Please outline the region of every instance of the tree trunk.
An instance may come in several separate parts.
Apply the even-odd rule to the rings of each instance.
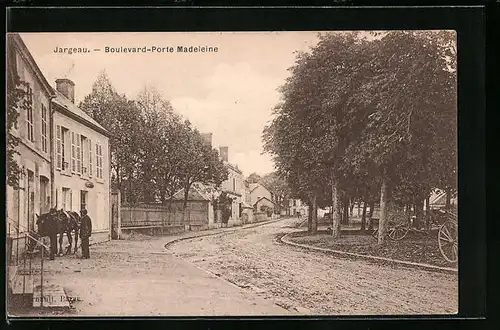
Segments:
[[[311,233],[312,233],[313,227],[312,222],[312,218],[313,208],[311,203],[309,203],[308,208],[308,232]]]
[[[331,214],[332,222],[332,235],[335,239],[336,238],[340,237],[341,231],[341,209],[339,193],[339,187],[337,182],[335,181],[332,185],[332,210]]]
[[[353,212],[355,204],[353,199],[350,199],[349,201],[350,205],[349,203],[350,211],[349,216],[351,217],[353,216]]]
[[[420,229],[422,224],[422,220],[424,204],[424,200],[423,199],[419,199],[416,203],[416,210],[415,214],[416,216],[414,224],[415,224],[415,228]]]
[[[375,203],[371,201],[369,205],[370,209],[368,217],[369,222],[369,226],[368,230],[371,231],[373,230],[373,217],[374,207]]]
[[[365,201],[363,204],[363,207],[361,219],[361,232],[364,232],[366,228],[366,217],[367,205]],[[359,207],[358,208],[358,215],[359,213]],[[357,205],[359,206],[359,204]]]
[[[343,211],[342,224],[347,225],[349,225],[349,198],[347,197],[346,196],[343,200]]]
[[[385,243],[387,234],[387,221],[389,197],[389,189],[387,179],[388,178],[384,177],[382,179],[380,206],[379,228],[378,235],[378,244],[382,244]]]
[[[318,225],[317,210],[317,196],[318,195],[314,194],[312,200],[312,234],[316,234],[317,232]]]
[[[358,199],[357,208],[357,216],[359,219],[360,215],[361,201],[359,200]],[[365,203],[362,204],[364,204],[364,208],[366,207]],[[366,213],[366,208],[365,211]]]
[[[187,204],[188,200],[190,185],[191,184],[187,184],[184,188],[184,192],[183,209],[182,218],[182,222],[184,225],[187,221],[189,224],[188,213]]]
[[[425,200],[425,214],[426,224],[426,228],[429,228],[430,224],[430,197],[428,194]]]
[[[445,208],[448,210],[450,210],[451,206],[451,193],[449,189],[447,189],[446,192],[446,203]]]

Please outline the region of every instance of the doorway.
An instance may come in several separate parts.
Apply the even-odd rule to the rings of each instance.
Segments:
[[[44,214],[49,212],[50,204],[50,198],[48,193],[49,185],[49,179],[43,176],[40,176],[40,214]]]
[[[88,191],[82,190],[80,192],[80,210],[88,210]]]

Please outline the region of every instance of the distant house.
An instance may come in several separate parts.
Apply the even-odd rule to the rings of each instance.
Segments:
[[[205,227],[214,227],[215,219],[214,208],[211,199],[203,184],[195,183],[189,190],[187,202],[187,213],[188,219],[184,220],[189,224]],[[183,212],[184,196],[184,189],[181,189],[173,195],[173,199],[171,207],[173,212]]]
[[[271,217],[276,207],[275,203],[270,199],[266,197],[261,197],[253,204],[254,212],[257,214],[262,213],[260,214],[264,214],[268,217]]]
[[[308,211],[308,206],[303,203],[300,199],[290,199],[289,202],[289,215],[295,216],[298,215],[304,216],[307,215]]]
[[[259,183],[252,183],[249,185],[250,191],[250,202],[253,207],[257,201],[261,198],[266,198],[271,201],[272,201],[272,195],[271,193],[266,187]]]

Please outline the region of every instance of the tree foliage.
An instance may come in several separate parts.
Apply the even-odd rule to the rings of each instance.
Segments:
[[[380,220],[379,243],[385,242],[385,205],[396,203],[400,205],[419,202],[428,196],[432,188],[456,189],[457,158],[456,79],[456,52],[453,32],[413,31],[396,31],[365,35],[357,33],[334,33],[322,35],[318,44],[308,53],[299,54],[290,76],[282,88],[282,101],[275,109],[273,122],[263,130],[264,148],[273,156],[278,172],[285,177],[292,193],[299,196],[313,206],[330,194],[333,207],[333,236],[339,236],[340,230],[341,206],[354,197],[369,203],[380,197],[382,215]]]
[[[16,133],[13,130],[18,128],[17,124],[20,111],[26,111],[27,107],[31,106],[26,97],[26,83],[20,80],[20,77],[15,73],[12,80],[7,79],[7,93],[6,97],[7,101],[6,122],[6,157],[6,171],[7,185],[15,189],[19,189],[19,179],[22,171],[14,156],[19,154],[17,148],[20,140]]]
[[[200,134],[192,125],[175,112],[170,103],[155,86],[145,86],[135,100],[129,100],[123,95],[118,94],[112,85],[105,71],[101,72],[93,86],[92,92],[81,102],[80,107],[108,130],[111,134],[110,142],[112,157],[111,163],[114,186],[121,190],[123,202],[132,203],[167,203],[172,200],[174,194],[181,189],[185,188],[185,197],[184,206],[186,206],[189,190],[194,183],[202,183],[217,188],[227,177],[227,170],[219,157],[218,152],[205,143]]]

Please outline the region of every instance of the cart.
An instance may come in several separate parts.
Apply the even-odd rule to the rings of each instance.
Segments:
[[[457,262],[458,258],[458,217],[456,213],[440,209],[442,210],[432,210],[429,221],[429,225],[422,229],[413,227],[413,224],[415,217],[412,217],[409,222],[396,223],[389,221],[387,228],[389,238],[394,241],[398,241],[406,237],[409,231],[412,231],[429,235],[436,230],[438,234],[437,237],[439,250],[444,259],[451,263]],[[378,225],[371,235],[375,238],[378,238]],[[378,219],[372,219],[377,222],[378,222]]]

